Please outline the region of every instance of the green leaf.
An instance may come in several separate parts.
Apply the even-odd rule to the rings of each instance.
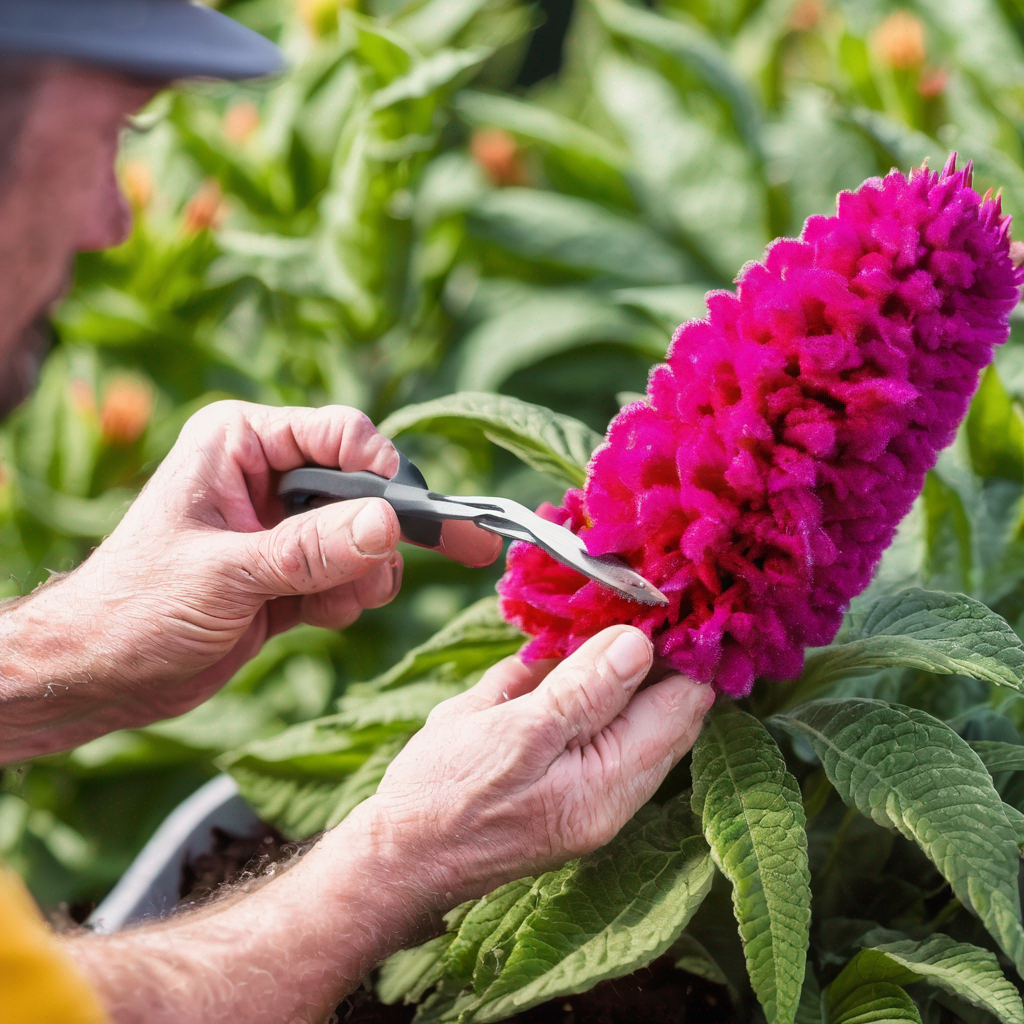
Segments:
[[[983,604],[964,595],[912,588],[881,597],[865,610],[852,617],[852,626],[846,640],[809,653],[798,693],[810,695],[845,677],[887,667],[907,667],[943,675],[961,674],[1024,692],[1024,645],[1006,621]]]
[[[1005,978],[994,953],[967,943],[957,942],[944,934],[936,933],[923,942],[904,940],[862,949],[834,981],[829,991],[829,999],[837,1002],[864,983],[890,982],[904,987],[921,980],[987,1011],[1006,1024],[1024,1024],[1024,1005],[1014,985]]]
[[[552,188],[557,192],[565,192],[621,208],[632,209],[635,205],[634,188],[627,174],[628,156],[623,150],[604,137],[556,111],[511,97],[464,90],[453,99],[453,105],[460,115],[472,124],[501,128],[542,149],[545,157],[544,166]]]
[[[388,765],[425,719],[350,729],[344,715],[316,719],[287,729],[273,738],[249,744],[219,758],[216,764],[234,776],[244,797],[260,817],[293,838],[305,838],[342,820],[351,809],[374,792]]]
[[[587,990],[601,980],[622,976],[650,962],[670,947],[709,891],[715,867],[684,796],[661,807],[648,803],[608,846],[560,869],[501,888],[473,905],[462,919],[452,943],[441,959],[442,974],[437,992],[418,1011],[416,1022],[494,1022],[553,998]]]
[[[393,26],[405,37],[413,41],[422,50],[429,51],[448,43],[481,11],[490,4],[492,0],[430,0],[430,2],[417,6],[408,14],[402,13]]]
[[[702,277],[720,286],[731,282],[739,265],[761,255],[769,237],[765,193],[756,164],[749,151],[709,125],[704,117],[688,110],[676,90],[667,79],[647,66],[606,54],[594,68],[595,89],[602,106],[626,140],[632,152],[637,194],[653,223],[674,237],[703,272]]]
[[[855,128],[879,147],[896,168],[905,173],[929,160],[933,166],[941,167],[946,157],[946,151],[927,136],[879,112],[862,107],[836,111],[836,119]]]
[[[453,935],[449,933],[436,937],[417,947],[400,951],[389,958],[380,968],[376,980],[376,990],[379,1000],[388,1006],[402,1000],[412,1003],[418,1002],[426,990],[437,981],[433,974],[441,958],[451,943]]]
[[[594,7],[606,27],[619,37],[657,49],[697,74],[711,90],[722,98],[730,109],[738,133],[753,153],[762,156],[762,115],[755,95],[730,62],[728,56],[711,37],[695,25],[663,17],[615,0],[594,0]]]
[[[380,424],[379,430],[390,438],[409,430],[439,433],[455,440],[481,437],[510,451],[528,465],[568,486],[581,487],[585,481],[586,467],[594,450],[602,440],[600,435],[578,420],[511,397],[485,393],[461,392],[431,401],[406,407],[393,414]]]
[[[823,1024],[820,986],[810,964],[808,962],[795,1019],[795,1024]]]
[[[572,151],[603,163],[608,170],[622,174],[628,163],[627,154],[609,140],[581,124],[552,110],[508,96],[463,90],[452,100],[455,110],[473,124],[499,127],[527,139],[553,147]]]
[[[369,682],[349,686],[336,714],[301,723],[266,740],[250,743],[222,757],[218,763],[235,777],[244,796],[260,815],[290,836],[304,837],[335,824],[375,791],[388,765],[437,704],[466,690],[495,662],[518,651],[524,637],[501,618],[496,598],[486,598],[465,610],[431,639],[411,651],[391,669]]]
[[[601,298],[580,292],[551,289],[533,296],[519,306],[485,321],[467,334],[462,344],[463,357],[457,381],[460,391],[495,391],[515,371],[529,367],[541,360],[576,347],[602,342],[618,344],[641,353],[644,358],[662,358],[669,340],[668,336],[645,320],[615,306]]]
[[[976,472],[985,477],[997,476],[1024,483],[1024,413],[1019,402],[1011,398],[994,367],[989,365],[984,374],[979,389],[971,403],[966,423],[966,427],[971,456]]]
[[[673,944],[669,952],[675,961],[674,966],[678,969],[688,972],[727,989],[734,1005],[741,1005],[741,997],[729,980],[720,966],[708,950],[692,936],[684,932]]]
[[[487,597],[467,608],[430,639],[408,653],[390,669],[362,686],[349,687],[349,696],[395,690],[415,682],[448,684],[455,683],[467,688],[478,680],[484,671],[502,659],[517,652],[524,642],[523,635],[503,619],[495,597]]]
[[[645,288],[641,287],[615,290],[611,296],[618,304],[639,309],[654,317],[671,329],[686,321],[693,319],[702,319],[707,315],[706,300],[707,290],[699,286],[689,285],[676,285]]]
[[[815,701],[771,721],[810,744],[828,777],[845,802],[884,827],[895,829],[918,845],[950,883],[957,898],[976,914],[1020,971],[1024,964],[1024,942],[1018,886],[1019,854],[1016,831],[1007,820],[1000,797],[985,766],[964,740],[942,722],[917,709],[866,699],[852,698]]]
[[[862,985],[844,994],[843,999],[833,1000],[829,997],[829,989],[826,993],[826,1024],[921,1024],[920,1015],[912,999],[902,988],[894,984],[881,982]]]
[[[1010,771],[1024,771],[1024,745],[999,741],[977,740],[968,743],[991,773]]]
[[[712,716],[693,747],[693,811],[702,817],[704,833],[717,866],[733,883],[733,902],[751,982],[770,1024],[793,1024],[804,980],[811,911],[811,897],[804,810],[799,784],[789,772],[774,740],[758,720],[743,711],[733,710]]]
[[[373,110],[381,110],[405,100],[425,98],[450,85],[463,73],[482,64],[492,52],[489,48],[475,47],[464,50],[442,50],[416,64],[410,71],[373,95],[370,106]]]
[[[112,488],[96,498],[81,498],[52,490],[44,484],[23,474],[16,476],[18,494],[25,509],[40,521],[59,533],[91,539],[102,539],[112,532],[137,495],[136,491],[123,488]]]
[[[519,256],[589,274],[607,274],[626,283],[649,284],[674,284],[697,276],[696,266],[668,241],[641,222],[616,215],[586,200],[528,188],[505,188],[485,193],[470,211],[466,225],[471,234]]]

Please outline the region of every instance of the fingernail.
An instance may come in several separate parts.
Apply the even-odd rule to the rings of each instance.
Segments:
[[[617,677],[622,680],[630,679],[646,669],[651,659],[651,645],[643,635],[631,630],[619,634],[605,652],[604,657]]]
[[[361,509],[352,524],[351,531],[354,545],[361,554],[372,556],[381,555],[390,549],[389,526],[380,507],[376,504],[370,504]]]

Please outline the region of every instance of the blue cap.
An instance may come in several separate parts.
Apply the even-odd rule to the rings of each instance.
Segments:
[[[188,78],[237,80],[272,75],[285,69],[282,52],[267,39],[214,10],[183,0],[0,0],[0,57],[62,57],[114,68],[146,78],[166,81]]]

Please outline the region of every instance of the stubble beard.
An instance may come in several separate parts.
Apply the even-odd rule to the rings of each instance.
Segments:
[[[0,419],[7,416],[29,396],[39,376],[43,361],[52,344],[52,331],[46,313],[40,315],[13,339],[13,350],[7,358],[0,358],[3,365],[0,369]]]

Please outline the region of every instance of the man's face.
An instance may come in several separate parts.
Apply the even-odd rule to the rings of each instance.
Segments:
[[[131,213],[116,180],[115,164],[119,139],[127,118],[146,104],[159,91],[157,86],[97,68],[55,60],[42,63],[7,175],[0,183],[0,417],[26,398],[35,381],[45,348],[43,324],[51,307],[67,290],[75,253],[116,246],[125,240],[131,229]]]

